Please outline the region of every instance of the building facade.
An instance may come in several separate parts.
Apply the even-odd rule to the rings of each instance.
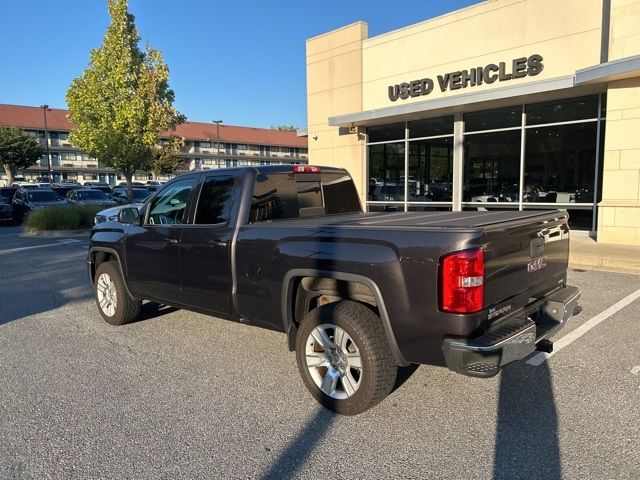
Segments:
[[[294,132],[283,132],[275,130],[238,126],[208,124],[199,122],[187,122],[178,126],[172,133],[185,139],[180,155],[185,159],[176,174],[192,171],[230,167],[289,163],[308,163],[307,139],[299,136]],[[122,175],[92,158],[69,141],[69,134],[73,128],[67,117],[67,111],[62,109],[47,109],[46,114],[46,136],[45,131],[45,111],[39,107],[4,105],[0,104],[0,126],[20,128],[25,134],[38,138],[45,147],[48,142],[49,151],[34,165],[20,172],[28,180],[44,177],[49,177],[56,181],[74,180],[81,183],[85,181],[102,181],[112,184],[125,179]],[[137,181],[146,181],[152,178],[150,172],[138,172],[133,179]],[[0,174],[0,181],[6,176],[3,170]],[[165,180],[169,177],[162,177],[158,180]]]
[[[365,22],[359,22],[308,40],[306,56],[309,152],[313,163],[344,166],[350,170],[368,210],[423,211],[434,210],[567,209],[574,231],[590,232],[603,242],[640,245],[640,0],[489,0],[455,12],[369,39]]]

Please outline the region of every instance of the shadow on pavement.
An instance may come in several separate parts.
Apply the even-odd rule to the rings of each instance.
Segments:
[[[267,480],[286,479],[296,477],[297,473],[307,460],[312,452],[320,441],[324,438],[328,430],[335,420],[338,415],[324,408],[319,407],[315,414],[309,419],[296,436],[292,439],[287,447],[272,464],[268,471],[263,474],[262,479]]]
[[[159,304],[152,302],[147,302],[142,304],[139,317],[132,323],[158,318],[170,313],[177,311],[178,309],[174,307],[166,305]]]
[[[549,367],[546,362],[537,367],[533,367],[518,363],[506,366],[501,373],[495,450],[494,457],[494,479],[523,479],[542,478],[552,480],[561,478],[561,466],[558,433],[558,421]]]

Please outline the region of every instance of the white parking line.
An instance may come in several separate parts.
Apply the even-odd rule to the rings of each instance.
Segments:
[[[10,249],[4,250],[0,250],[0,255],[8,254],[13,253],[35,249],[50,247],[65,245],[80,243],[80,240],[70,239],[66,239],[64,240],[59,240],[55,243],[53,243],[38,245],[25,247],[21,247]]]
[[[565,336],[554,342],[554,348],[552,353],[538,352],[525,362],[529,365],[538,366],[580,337],[590,330],[628,305],[640,297],[640,288],[629,295],[586,322]]]

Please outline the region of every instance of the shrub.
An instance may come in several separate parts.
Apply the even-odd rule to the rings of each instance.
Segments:
[[[28,229],[43,230],[63,230],[86,229],[93,227],[95,213],[105,208],[97,206],[63,205],[46,207],[27,214],[24,220],[24,224]]]

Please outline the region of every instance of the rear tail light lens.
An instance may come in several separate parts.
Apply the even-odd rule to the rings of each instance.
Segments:
[[[293,173],[321,173],[320,169],[321,168],[317,166],[303,165],[294,165],[292,168]]]
[[[480,249],[459,252],[442,257],[440,267],[440,310],[455,313],[475,313],[481,311],[484,307],[484,280],[485,270],[484,251]]]

